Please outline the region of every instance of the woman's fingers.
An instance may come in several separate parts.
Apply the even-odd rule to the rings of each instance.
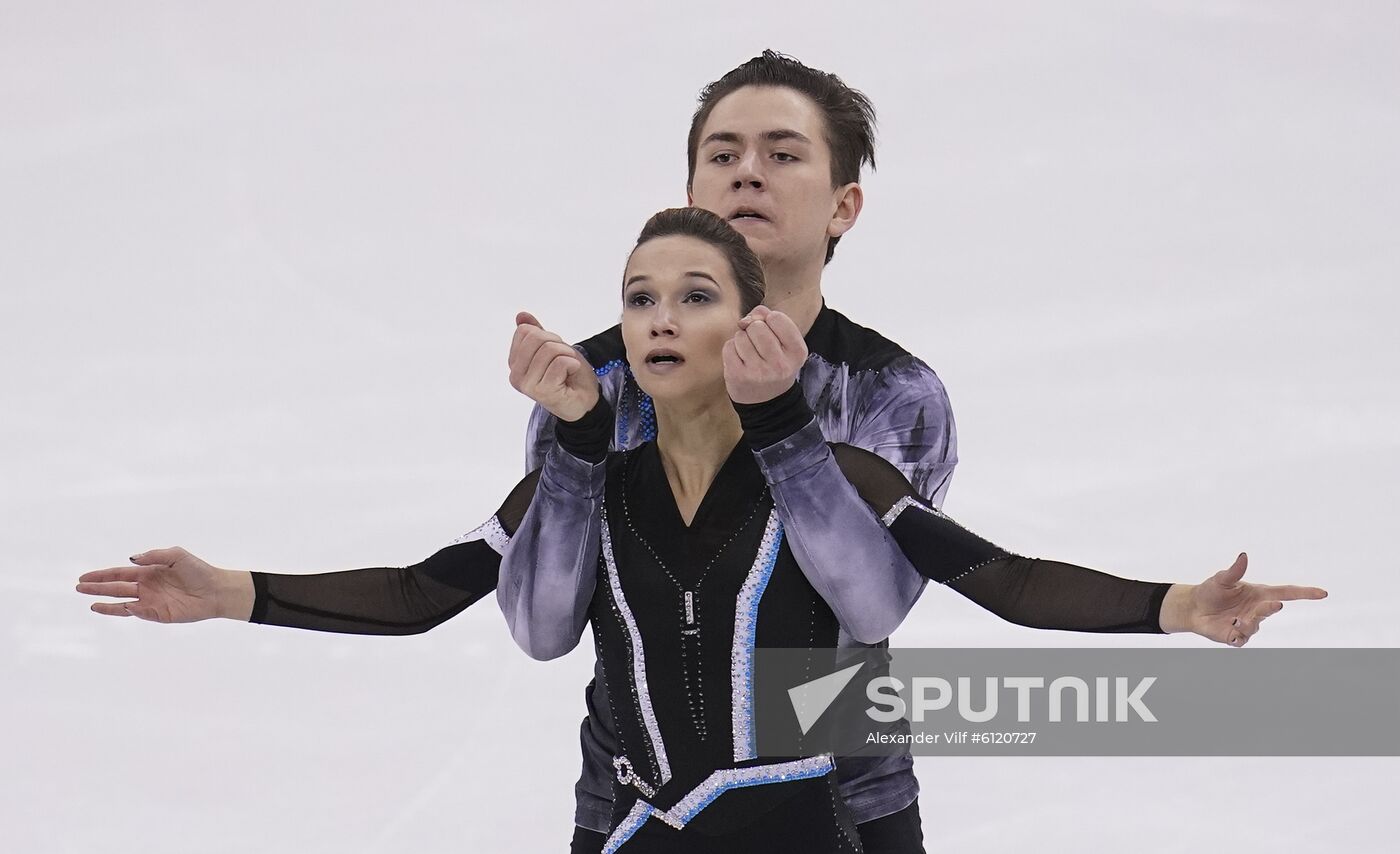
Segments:
[[[1248,611],[1244,616],[1233,620],[1227,632],[1226,643],[1233,646],[1242,646],[1259,631],[1261,622],[1282,610],[1284,603],[1276,601],[1270,601],[1261,603]]]
[[[739,332],[732,340],[735,346],[735,351],[740,360],[746,365],[757,361],[760,357],[749,336],[748,332]],[[752,329],[753,325],[749,327]]]
[[[115,567],[90,571],[79,576],[78,583],[92,583],[122,581],[138,581],[148,574],[150,570],[137,567]]]
[[[524,373],[539,346],[546,340],[540,328],[526,325],[518,325],[512,339],[508,356],[508,363],[513,381]]]
[[[579,360],[567,355],[559,354],[552,357],[541,378],[541,385],[546,388],[562,387],[566,385],[569,375],[579,367]]]
[[[108,581],[106,582],[80,582],[77,586],[77,592],[91,595],[134,599],[138,597],[138,584],[134,581]]]
[[[155,549],[130,557],[131,562],[140,566],[163,565],[173,565],[182,558],[190,556],[184,548],[177,546],[167,548]]]
[[[545,386],[546,373],[554,362],[562,358],[577,358],[577,353],[570,346],[561,342],[546,342],[536,352],[526,373],[525,382],[527,388],[539,389]]]
[[[158,610],[137,602],[124,602],[120,603],[94,603],[90,606],[92,611],[104,615],[122,617],[135,617],[149,621],[162,622],[168,622],[168,619],[162,619]]]
[[[519,383],[528,372],[529,368],[540,349],[550,343],[564,343],[562,338],[537,326],[523,324],[518,325],[512,340],[508,360],[511,383],[518,389]]]
[[[724,343],[722,350],[722,362],[725,370],[726,380],[732,379],[738,376],[743,367],[742,362],[738,356],[735,341],[736,340],[732,339]]]
[[[1231,566],[1215,574],[1214,579],[1224,587],[1230,587],[1235,585],[1243,578],[1248,565],[1248,561],[1246,553],[1240,553]]]
[[[777,311],[771,311],[764,322],[773,333],[784,350],[803,353],[805,359],[805,339],[793,320],[783,312]]]
[[[1314,587],[1294,585],[1272,585],[1264,587],[1264,592],[1271,598],[1284,601],[1303,600],[1316,600],[1325,598],[1329,595],[1325,589]]]
[[[778,338],[765,321],[756,321],[749,326],[745,333],[757,353],[765,360],[771,362],[776,362],[782,358],[783,350]]]
[[[90,609],[96,613],[110,616],[123,617],[135,616],[125,603],[104,603],[100,602],[91,604]]]

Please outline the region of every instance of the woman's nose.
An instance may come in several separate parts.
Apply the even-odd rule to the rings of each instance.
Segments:
[[[673,315],[673,309],[662,302],[653,313],[650,333],[653,338],[665,336],[674,337],[676,333],[676,326]]]

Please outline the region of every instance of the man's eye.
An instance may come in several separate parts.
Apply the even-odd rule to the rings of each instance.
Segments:
[[[711,158],[713,162],[721,164],[727,164],[733,160],[734,156],[732,153],[722,152],[715,155]]]
[[[799,158],[789,153],[785,152],[776,152],[773,157],[781,162],[790,162],[795,161]]]

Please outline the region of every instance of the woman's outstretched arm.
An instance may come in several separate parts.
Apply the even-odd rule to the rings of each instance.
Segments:
[[[1221,643],[1242,647],[1259,628],[1260,621],[1281,609],[1285,600],[1325,598],[1326,591],[1316,587],[1260,585],[1242,582],[1247,560],[1242,554],[1232,566],[1195,585],[1137,581],[1062,562],[1017,556],[969,531],[919,497],[897,469],[878,456],[851,446],[833,445],[833,451],[843,471],[883,520],[919,572],[931,580],[948,586],[1006,620],[1029,627],[1090,632],[1165,633],[1190,631]]]
[[[124,598],[125,602],[96,602],[90,607],[96,613],[170,623],[222,618],[330,632],[383,635],[417,634],[437,626],[490,593],[496,587],[502,551],[522,518],[535,489],[538,472],[523,479],[488,522],[419,563],[403,568],[381,567],[312,574],[281,574],[220,569],[179,547],[153,550],[131,557],[133,566],[97,570],[80,576],[77,592],[99,596]]]

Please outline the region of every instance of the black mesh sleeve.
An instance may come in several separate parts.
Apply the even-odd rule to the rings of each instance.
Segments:
[[[252,572],[255,600],[250,622],[322,631],[374,635],[404,635],[422,633],[446,621],[496,589],[501,558],[486,531],[499,527],[498,541],[516,531],[531,501],[540,473],[532,472],[516,486],[492,519],[476,531],[479,537],[445,547],[423,561],[404,568],[379,567],[315,574],[280,574]]]
[[[606,457],[614,424],[614,412],[607,399],[600,394],[597,402],[591,410],[575,422],[556,421],[555,430],[556,438],[562,448],[574,456],[591,463],[599,463]]]
[[[1016,556],[970,531],[918,497],[898,469],[875,454],[847,445],[831,446],[841,470],[886,524],[908,559],[923,576],[950,587],[1005,620],[1028,627],[1093,632],[1161,633],[1159,618],[1161,606],[1170,584],[1136,581],[1061,562]]]

